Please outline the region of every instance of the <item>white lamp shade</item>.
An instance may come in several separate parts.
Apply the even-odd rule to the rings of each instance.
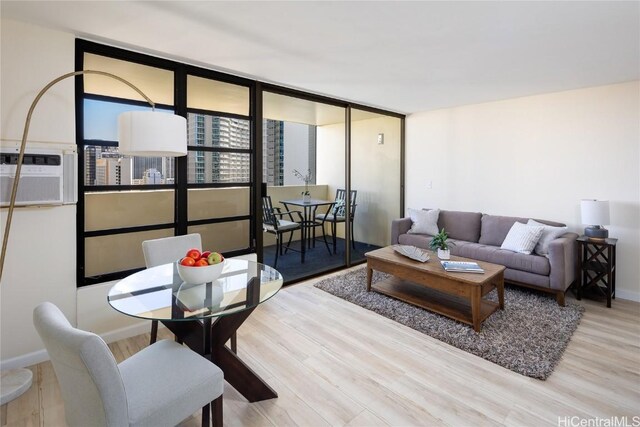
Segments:
[[[187,126],[185,117],[172,114],[153,111],[129,111],[119,115],[118,121],[119,145],[119,153],[136,156],[163,157],[172,157],[185,156],[187,152]]]
[[[582,223],[588,225],[609,225],[610,223],[609,201],[605,200],[581,200],[581,211]]]

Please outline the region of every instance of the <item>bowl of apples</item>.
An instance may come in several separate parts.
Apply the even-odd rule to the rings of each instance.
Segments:
[[[205,251],[201,252],[197,249],[190,249],[184,257],[178,260],[177,267],[180,278],[186,283],[192,285],[212,282],[218,278],[222,272],[224,264],[224,257],[218,252]]]

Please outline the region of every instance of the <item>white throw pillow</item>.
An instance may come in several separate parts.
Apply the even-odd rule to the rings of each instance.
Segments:
[[[439,209],[433,209],[428,211],[419,209],[413,209],[409,208],[408,211],[412,222],[412,226],[408,233],[411,234],[424,234],[435,235],[439,232],[437,223],[440,211]]]
[[[534,249],[534,252],[539,255],[546,256],[549,252],[549,246],[550,242],[561,236],[567,232],[567,227],[562,227],[550,226],[536,221],[532,219],[529,219],[527,225],[530,226],[543,226],[543,232],[539,240]]]
[[[540,226],[530,226],[516,221],[509,231],[504,241],[500,248],[524,254],[531,254],[542,234],[544,227]]]

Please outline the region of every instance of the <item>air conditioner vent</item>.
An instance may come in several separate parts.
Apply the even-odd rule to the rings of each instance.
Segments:
[[[76,153],[68,150],[54,149],[28,149],[24,156],[15,204],[19,206],[34,205],[54,205],[66,203],[75,203],[77,199],[76,181],[77,157]],[[8,206],[15,177],[18,157],[18,149],[4,149],[0,154],[0,206]]]

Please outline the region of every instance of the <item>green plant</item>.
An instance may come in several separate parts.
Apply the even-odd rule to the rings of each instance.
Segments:
[[[448,235],[443,227],[442,230],[435,235],[432,239],[429,245],[431,250],[435,251],[438,249],[444,250],[448,250],[450,246],[456,245],[454,242],[448,242]]]

